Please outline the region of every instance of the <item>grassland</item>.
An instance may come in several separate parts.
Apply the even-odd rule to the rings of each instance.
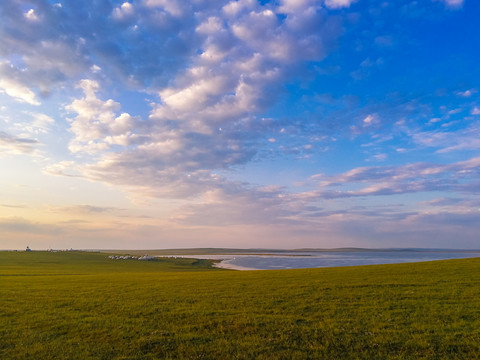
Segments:
[[[469,259],[376,266],[270,271],[240,272],[209,268],[209,262],[186,259],[166,259],[158,262],[122,261],[109,260],[106,254],[82,253],[0,252],[0,359],[269,359],[480,359],[480,259]]]

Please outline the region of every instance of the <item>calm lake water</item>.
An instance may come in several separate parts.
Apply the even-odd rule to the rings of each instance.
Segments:
[[[477,257],[480,257],[480,251],[430,250],[394,250],[390,251],[362,251],[296,252],[289,253],[285,252],[280,254],[270,255],[190,255],[185,257],[208,259],[221,259],[222,261],[217,266],[219,267],[240,270],[263,270],[284,269],[307,268],[333,267],[366,265],[400,263],[453,259]]]

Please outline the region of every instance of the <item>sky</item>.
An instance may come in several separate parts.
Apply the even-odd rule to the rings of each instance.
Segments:
[[[91,0],[87,1],[13,0],[0,2],[0,249],[68,249],[149,249],[203,247],[258,248],[334,248],[341,247],[400,248],[408,247],[480,249],[480,17],[480,2],[473,0],[232,0]]]

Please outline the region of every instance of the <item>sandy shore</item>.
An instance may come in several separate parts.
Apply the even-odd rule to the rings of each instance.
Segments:
[[[244,267],[231,264],[229,259],[223,259],[225,260],[220,260],[222,261],[213,265],[218,268],[219,268],[235,270],[244,271],[249,271],[258,270],[260,269]]]
[[[236,265],[229,263],[239,255],[232,255],[228,254],[224,255],[197,255],[193,254],[191,255],[158,255],[155,257],[175,257],[192,258],[201,259],[218,260],[219,262],[214,264],[214,267],[233,270],[247,271],[254,270],[260,270],[260,269],[245,267]]]

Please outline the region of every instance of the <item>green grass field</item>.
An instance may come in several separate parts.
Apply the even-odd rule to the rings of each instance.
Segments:
[[[294,359],[480,359],[480,259],[469,259],[407,264],[336,268],[245,272],[211,269],[209,262],[186,259],[166,259],[158,262],[118,261],[108,259],[107,254],[74,252],[53,253],[35,252],[0,252],[0,359]]]

